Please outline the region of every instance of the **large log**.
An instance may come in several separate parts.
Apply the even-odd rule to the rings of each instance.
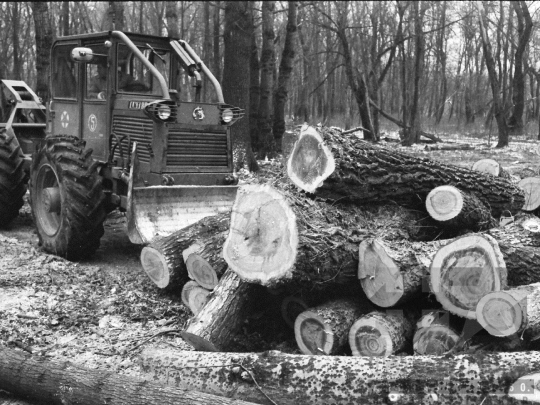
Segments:
[[[439,242],[410,242],[405,240],[386,243],[380,239],[366,239],[360,243],[359,248],[358,277],[362,287],[368,299],[378,306],[386,308],[400,305],[416,297],[421,293],[424,282],[429,273],[429,268],[432,258],[443,243]]]
[[[174,404],[205,404],[209,405],[242,404],[250,404],[248,402],[219,397],[215,395],[160,384],[143,380],[125,375],[118,375],[109,371],[85,369],[70,362],[47,361],[42,358],[0,347],[0,389],[10,392],[21,398],[32,399],[48,405],[58,404],[113,405]]]
[[[324,142],[316,144],[314,136],[311,143],[313,150],[309,151],[307,142],[302,146],[303,154],[318,156],[322,147],[327,147],[333,155],[336,169],[326,178],[319,177],[317,181],[324,180],[323,184],[314,191],[317,195],[335,200],[346,198],[358,203],[379,203],[383,201],[395,201],[399,203],[416,206],[424,201],[429,192],[436,187],[444,185],[452,185],[468,193],[473,193],[491,210],[492,216],[498,218],[505,211],[518,212],[524,204],[524,193],[519,187],[507,179],[496,177],[454,165],[439,162],[426,158],[419,158],[367,142],[352,136],[342,136],[340,132],[332,129],[324,128],[318,131]],[[304,183],[298,180],[300,176],[288,175],[301,188],[308,191],[314,182]],[[323,160],[309,160],[317,173],[326,173],[329,171],[319,167]],[[304,172],[311,172],[304,158],[302,166]],[[294,149],[290,158],[295,156]]]
[[[438,250],[434,257],[430,267],[430,287],[437,299],[445,309],[457,315],[471,319],[476,319],[476,305],[483,296],[492,291],[499,291],[505,288],[507,284],[507,271],[502,254],[495,239],[488,235],[471,234],[456,238]]]
[[[163,238],[158,239],[142,249],[141,254],[141,262],[144,270],[157,287],[170,290],[179,289],[190,279],[188,273],[183,255],[184,251],[194,245],[200,247],[194,252],[211,264],[218,275],[222,275],[227,266],[221,256],[221,251],[230,223],[230,213],[224,213],[214,216],[207,217],[188,227]]]
[[[474,405],[482,404],[518,404],[520,384],[526,382],[521,377],[540,371],[540,352],[476,353],[446,357],[430,356],[406,356],[372,357],[294,355],[274,351],[262,353],[208,353],[173,351],[161,351],[146,349],[141,355],[141,371],[147,378],[180,387],[266,404],[294,405],[301,404],[325,405],[330,404],[381,404],[385,403],[408,404]]]

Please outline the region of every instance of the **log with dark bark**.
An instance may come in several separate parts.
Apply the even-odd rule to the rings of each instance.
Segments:
[[[443,243],[439,242],[410,242],[405,240],[386,243],[380,239],[366,239],[360,243],[359,248],[358,275],[361,285],[368,299],[378,306],[386,308],[402,304],[416,297],[421,293],[424,280],[429,275],[429,268],[432,258]]]
[[[518,182],[518,186],[524,191],[525,196],[525,200],[522,209],[525,211],[533,211],[540,207],[540,177],[527,177]]]
[[[494,176],[509,179],[511,178],[511,175],[505,170],[503,168],[498,162],[492,159],[482,159],[475,162],[472,166],[472,170],[478,171],[483,173],[490,174]]]
[[[258,290],[256,285],[242,281],[230,268],[225,273],[202,309],[192,318],[188,322],[182,337],[190,343],[196,350],[213,351],[229,350],[234,341],[249,312],[250,300],[255,298],[255,294]]]
[[[478,322],[491,334],[495,336],[509,336],[517,333],[527,340],[538,337],[540,333],[540,283],[536,283],[529,285],[517,287],[508,290],[489,293],[482,297],[478,303],[476,309],[476,314]]]
[[[301,313],[295,320],[294,328],[296,341],[301,352],[305,354],[324,355],[331,355],[343,353],[346,347],[348,340],[348,332],[353,323],[363,314],[372,309],[365,305],[361,305],[357,300],[349,299],[339,299],[324,303]]]
[[[488,235],[470,234],[454,239],[438,250],[433,259],[430,269],[430,287],[437,299],[446,310],[463,317],[471,319],[476,319],[476,306],[479,300],[486,294],[493,291],[499,291],[505,288],[507,284],[507,272],[503,256],[495,239]]]
[[[238,398],[263,404],[295,405],[302,404],[324,405],[331,404],[372,404],[379,403],[460,405],[465,404],[518,404],[522,402],[508,396],[508,392],[516,398],[525,394],[519,387],[525,376],[540,371],[540,352],[488,353],[483,352],[444,357],[434,356],[400,356],[378,357],[326,356],[292,355],[275,351],[262,353],[207,353],[166,350],[162,351],[146,349],[141,355],[141,371],[151,380],[164,382],[182,388],[201,390],[214,394]]]
[[[250,402],[225,398],[201,392],[197,392],[147,381],[125,375],[118,375],[109,371],[85,369],[70,362],[47,361],[41,357],[33,356],[5,348],[0,348],[0,389],[12,393],[21,398],[32,399],[48,405],[56,404],[60,405],[69,404],[99,405],[106,404],[113,405],[172,404],[208,405],[243,404],[248,405]]]
[[[303,312],[308,309],[308,305],[306,303],[302,298],[294,296],[288,296],[283,299],[280,307],[281,311],[282,317],[286,324],[292,328],[294,328],[295,321],[298,316]]]
[[[426,198],[426,208],[431,217],[438,222],[442,227],[460,230],[469,230],[475,232],[489,229],[497,225],[489,210],[482,201],[473,194],[464,192],[453,186],[446,185],[437,187],[431,191]]]
[[[221,257],[222,246],[229,228],[230,213],[224,213],[214,216],[207,217],[188,227],[163,238],[158,239],[142,249],[141,254],[141,261],[143,268],[152,281],[160,288],[170,290],[181,289],[189,279],[183,252],[194,244],[200,247],[194,252],[208,262],[216,272],[219,277],[226,270],[226,264]]]
[[[410,343],[412,339],[414,331],[414,327],[409,316],[401,310],[389,310],[385,312],[374,311],[367,314],[356,320],[350,329],[349,334],[349,342],[353,356],[381,356],[385,357],[405,349]]]
[[[422,316],[416,325],[416,330],[413,337],[413,347],[415,354],[422,355],[441,355],[453,349],[458,342],[460,335],[459,329],[455,327],[451,326],[451,315],[446,311],[442,311],[434,310]]]
[[[452,185],[467,193],[473,193],[491,210],[492,216],[498,218],[504,211],[517,212],[523,207],[524,195],[521,189],[509,180],[488,175],[465,168],[425,158],[419,158],[367,142],[352,136],[342,136],[340,132],[332,129],[324,128],[318,133],[323,139],[322,143],[311,145],[312,153],[307,152],[308,145],[303,146],[304,150],[303,154],[316,156],[319,152],[319,147],[328,147],[333,155],[336,168],[315,191],[317,195],[335,200],[346,198],[358,203],[379,203],[383,201],[395,201],[401,204],[417,206],[427,195],[433,188],[443,185]],[[312,183],[303,183],[291,178],[300,188],[311,191]],[[313,170],[319,171],[320,162],[316,159],[312,159]],[[305,161],[302,166],[305,172],[311,172]]]

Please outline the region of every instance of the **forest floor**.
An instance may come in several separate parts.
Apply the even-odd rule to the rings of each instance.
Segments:
[[[166,346],[187,350],[192,349],[176,334],[191,315],[178,296],[165,294],[153,285],[144,272],[139,259],[141,247],[131,244],[124,231],[125,215],[114,210],[105,221],[105,234],[94,258],[82,262],[74,263],[40,251],[28,204],[26,203],[17,219],[6,229],[0,231],[0,346],[18,347],[28,352],[43,355],[51,359],[68,359],[84,367],[105,369],[131,375],[138,375],[137,355],[145,346]],[[513,174],[530,176],[539,174],[540,159],[536,142],[512,142],[509,148],[495,149],[477,141],[473,149],[452,151],[427,151],[424,143],[407,149],[388,141],[388,146],[417,155],[469,167],[478,159],[493,158]],[[249,182],[282,170],[280,161],[261,162],[261,171],[257,173],[242,173],[243,182]],[[284,351],[295,351],[292,346],[278,348]]]

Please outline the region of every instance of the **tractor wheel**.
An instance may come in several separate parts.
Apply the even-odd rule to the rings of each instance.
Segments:
[[[71,260],[83,259],[93,254],[99,246],[101,237],[104,233],[103,222],[106,216],[102,183],[102,179],[98,173],[98,164],[91,158],[92,150],[84,150],[85,142],[70,136],[49,136],[40,149],[34,154],[30,180],[30,198],[33,216],[41,246],[44,250]]]
[[[9,134],[6,129],[0,130],[0,227],[6,227],[13,219],[17,217],[20,209],[24,205],[23,197],[27,190],[26,186],[28,178],[23,168],[23,156],[20,147],[13,134]]]

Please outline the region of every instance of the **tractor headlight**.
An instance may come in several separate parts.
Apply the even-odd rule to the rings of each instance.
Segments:
[[[171,117],[171,108],[167,105],[162,105],[159,105],[156,110],[156,113],[159,119],[166,121]]]
[[[224,123],[228,123],[232,121],[234,116],[233,112],[232,110],[227,108],[222,111],[222,119]]]
[[[243,109],[226,104],[222,104],[219,106],[220,114],[220,118],[221,124],[229,126],[233,124],[244,116],[245,112]]]
[[[149,117],[156,122],[175,122],[177,117],[178,107],[174,101],[168,100],[161,100],[148,103],[144,109],[145,114]]]

